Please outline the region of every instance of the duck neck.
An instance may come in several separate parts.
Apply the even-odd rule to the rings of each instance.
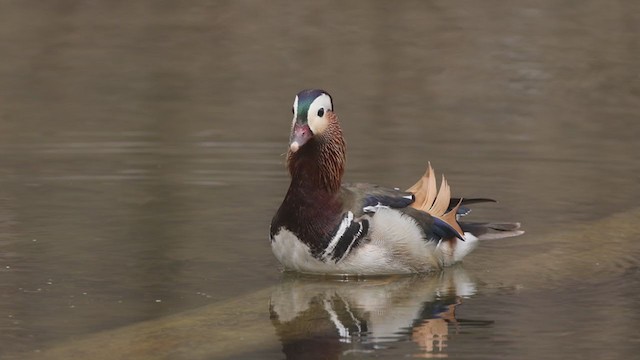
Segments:
[[[346,160],[345,153],[345,144],[340,129],[338,128],[323,136],[311,139],[295,153],[289,151],[288,156],[287,163],[291,178],[290,190],[294,189],[298,189],[309,192],[323,193],[329,195],[338,193],[341,185]]]
[[[342,211],[342,201],[340,197],[340,190],[345,161],[345,145],[340,132],[337,136],[315,137],[310,140],[294,153],[289,151],[287,159],[287,166],[291,176],[291,183],[284,200],[272,222],[272,236],[283,226],[292,232],[315,252],[321,252],[330,232],[339,225],[340,219],[336,214],[340,215]]]

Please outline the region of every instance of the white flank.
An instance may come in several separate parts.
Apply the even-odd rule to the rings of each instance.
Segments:
[[[449,266],[461,261],[462,259],[476,248],[478,244],[478,238],[469,232],[465,232],[464,235],[465,241],[458,240],[454,239],[453,242],[446,241],[442,242],[438,248],[440,252],[439,256],[442,258],[442,262],[444,266]]]
[[[454,252],[454,261],[459,263],[462,259],[476,248],[478,244],[478,238],[469,232],[465,232],[464,235],[465,242],[459,241],[458,240],[456,248]]]

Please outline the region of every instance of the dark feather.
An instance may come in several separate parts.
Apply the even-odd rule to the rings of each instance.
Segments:
[[[457,238],[464,241],[464,238],[450,225],[444,221],[438,218],[434,217],[434,223],[432,228],[435,233],[442,239],[450,239]]]
[[[469,205],[478,203],[497,202],[496,200],[488,198],[462,198],[461,205],[456,213],[456,215],[460,216],[464,216],[468,215],[471,211],[471,209],[463,205]],[[451,198],[447,211],[451,210],[460,202],[461,198]]]
[[[523,234],[525,231],[519,230],[521,223],[493,223],[485,222],[487,223],[473,222],[460,222],[461,226],[464,232],[468,232],[474,235],[480,240],[485,240],[503,238],[515,236]]]
[[[385,206],[392,208],[403,208],[408,206],[413,203],[414,197],[410,194],[405,196],[401,196],[379,195],[372,194],[364,198],[363,207],[374,206],[380,205]]]
[[[363,215],[363,208],[368,207],[374,207],[378,205],[399,209],[404,208],[412,204],[415,200],[412,193],[364,183],[358,183],[354,184],[345,184],[342,188],[342,197],[344,201],[344,211],[351,211],[357,216]]]
[[[461,205],[467,205],[479,203],[484,203],[491,202],[496,203],[497,201],[493,199],[487,198],[451,198],[449,205],[449,209],[451,209],[456,206],[461,199],[462,199],[462,201]]]
[[[336,262],[340,260],[352,250],[357,248],[361,241],[368,232],[369,226],[369,221],[365,219],[359,222],[352,222],[340,239],[330,255],[332,260]]]
[[[444,221],[435,217],[434,217],[427,213],[410,207],[399,209],[405,216],[409,216],[415,220],[418,225],[422,230],[425,235],[425,239],[433,241],[446,240],[457,238],[464,240],[460,234],[448,224]]]

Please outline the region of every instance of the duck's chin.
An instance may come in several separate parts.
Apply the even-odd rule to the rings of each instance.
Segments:
[[[295,141],[291,143],[289,149],[292,153],[296,153],[299,150],[300,146],[298,142],[296,141]]]

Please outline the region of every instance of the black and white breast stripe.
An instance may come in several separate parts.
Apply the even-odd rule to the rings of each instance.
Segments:
[[[331,260],[335,262],[339,262],[347,256],[351,250],[357,247],[368,232],[369,226],[369,221],[365,219],[358,221],[353,221],[354,216],[352,212],[348,212],[340,224],[336,232],[325,248],[319,255],[320,260],[327,262]]]

